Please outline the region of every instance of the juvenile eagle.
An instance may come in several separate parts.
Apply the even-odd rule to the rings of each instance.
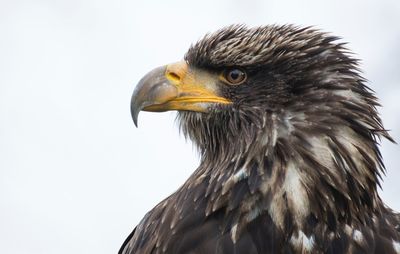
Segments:
[[[377,111],[378,101],[358,69],[358,62],[337,38],[312,28],[302,28],[290,25],[278,26],[274,25],[248,29],[244,26],[230,26],[208,35],[190,47],[183,61],[156,68],[141,79],[133,94],[131,105],[132,116],[136,125],[139,110],[156,112],[177,110],[181,130],[200,149],[201,163],[187,181],[174,193],[148,212],[121,247],[120,254],[146,253],[250,253],[400,253],[400,215],[384,205],[377,191],[384,168],[378,145],[381,137],[392,140],[383,126]]]

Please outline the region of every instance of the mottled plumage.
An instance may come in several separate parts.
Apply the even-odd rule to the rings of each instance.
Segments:
[[[230,67],[240,68],[246,72],[247,78],[241,85],[226,85],[218,82],[218,91],[221,96],[230,100],[232,104],[209,104],[207,113],[179,110],[178,119],[182,132],[198,146],[201,156],[201,163],[187,181],[174,193],[148,212],[121,248],[120,254],[146,253],[400,253],[400,215],[384,205],[377,190],[384,167],[378,145],[381,137],[392,140],[383,126],[376,109],[379,103],[358,69],[358,62],[337,38],[312,28],[301,28],[289,25],[281,26],[267,26],[249,29],[243,26],[231,26],[208,35],[191,47],[185,56],[188,66],[210,73],[219,73]]]

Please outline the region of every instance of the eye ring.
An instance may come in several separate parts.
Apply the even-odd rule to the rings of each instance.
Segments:
[[[224,71],[222,77],[223,75],[223,80],[227,83],[231,85],[237,85],[241,84],[247,79],[247,75],[246,72],[239,68],[229,68]]]

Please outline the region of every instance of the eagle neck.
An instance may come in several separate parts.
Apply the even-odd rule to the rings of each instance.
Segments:
[[[383,206],[377,192],[380,174],[383,166],[377,144],[372,134],[368,139],[345,125],[330,126],[324,130],[314,129],[312,124],[304,125],[307,121],[303,113],[276,114],[268,112],[258,121],[245,126],[238,125],[234,131],[224,128],[212,130],[211,137],[218,137],[218,140],[211,141],[202,150],[201,164],[194,177],[208,182],[205,196],[209,198],[205,213],[209,215],[222,208],[236,219],[230,223],[232,238],[235,239],[246,226],[261,215],[270,217],[275,227],[283,232],[291,232],[297,230],[310,233],[317,223],[334,232],[340,222],[349,225],[364,225],[372,223],[371,218],[380,214]],[[240,133],[239,137],[233,134]]]

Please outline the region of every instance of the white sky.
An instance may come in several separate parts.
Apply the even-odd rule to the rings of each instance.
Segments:
[[[152,68],[182,59],[189,45],[206,33],[232,23],[244,23],[250,25],[293,23],[301,25],[313,25],[342,37],[363,61],[362,67],[372,87],[377,93],[384,107],[380,109],[384,123],[396,140],[400,143],[400,47],[400,1],[227,1],[144,1],[66,0],[40,1],[0,0],[0,253],[12,254],[17,253],[116,253],[125,238],[148,210],[179,187],[197,166],[196,152],[178,133],[174,120],[175,113],[140,113],[139,129],[135,129],[130,116],[130,96],[137,81]],[[400,147],[383,141],[382,151],[388,172],[384,179],[382,197],[388,205],[400,212]]]

